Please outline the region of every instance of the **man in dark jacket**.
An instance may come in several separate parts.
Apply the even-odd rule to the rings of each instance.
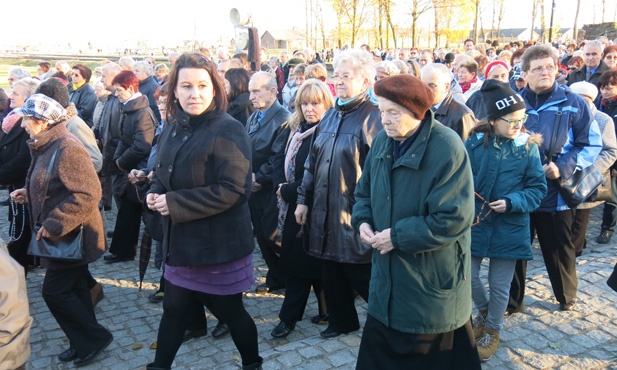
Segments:
[[[569,86],[576,82],[585,81],[589,82],[597,86],[597,83],[600,76],[610,68],[602,59],[604,45],[598,40],[594,40],[587,43],[584,48],[584,53],[585,65],[569,74],[567,78],[567,84]],[[601,97],[598,93],[598,96],[594,102],[595,106],[599,108]]]
[[[422,70],[422,76],[421,80],[433,91],[434,99],[431,109],[434,113],[435,119],[444,125],[452,129],[465,141],[469,135],[469,132],[475,124],[475,118],[472,111],[466,106],[457,100],[453,98],[450,88],[451,80],[451,74],[447,67],[442,64],[433,63],[425,66]]]
[[[279,261],[280,238],[277,234],[278,214],[275,191],[272,182],[272,168],[275,154],[284,150],[289,132],[285,124],[291,115],[288,110],[279,104],[277,100],[277,81],[269,72],[256,72],[249,81],[250,99],[256,109],[248,119],[246,127],[252,144],[252,164],[253,174],[252,193],[249,203],[254,233],[265,261],[268,267],[265,284],[258,285],[256,293],[264,293],[284,288],[285,281],[280,270]]]
[[[133,66],[133,71],[139,81],[139,92],[148,98],[149,106],[154,115],[157,120],[156,124],[161,123],[161,117],[154,94],[159,86],[154,77],[154,67],[146,61],[138,61]]]

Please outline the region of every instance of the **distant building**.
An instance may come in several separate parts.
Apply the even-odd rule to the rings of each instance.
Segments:
[[[260,40],[260,46],[269,49],[283,49],[287,50],[304,49],[306,42],[306,37],[305,33],[298,30],[268,30],[263,33]]]

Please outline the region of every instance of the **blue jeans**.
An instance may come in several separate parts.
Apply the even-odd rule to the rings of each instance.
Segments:
[[[516,260],[510,260],[495,258],[490,258],[488,278],[489,286],[489,293],[486,289],[479,276],[481,266],[482,258],[476,257],[472,257],[472,298],[478,310],[488,310],[485,327],[495,330],[500,331],[503,326],[503,318],[508,304],[510,285],[514,271]]]

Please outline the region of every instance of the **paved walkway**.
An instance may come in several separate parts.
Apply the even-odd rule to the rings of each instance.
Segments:
[[[598,235],[602,206],[592,212],[588,230],[589,242],[584,254],[578,261],[579,291],[579,303],[573,312],[560,312],[553,296],[538,245],[533,245],[534,259],[528,266],[528,286],[525,311],[506,319],[499,351],[482,369],[588,369],[617,369],[617,294],[608,288],[605,282],[617,260],[616,244],[597,245],[593,239]],[[97,362],[83,369],[140,369],[153,360],[155,351],[148,347],[155,341],[162,310],[162,305],[148,302],[146,297],[155,291],[160,272],[152,266],[147,270],[144,290],[138,291],[138,261],[106,265],[101,260],[91,265],[91,270],[96,279],[104,285],[106,298],[95,309],[99,321],[113,332],[115,340]],[[277,316],[283,296],[275,294],[257,295],[251,292],[245,294],[245,305],[257,324],[261,355],[265,358],[264,369],[354,369],[362,331],[327,340],[320,339],[319,332],[326,327],[311,324],[308,318],[317,314],[315,300],[312,296],[303,319],[286,339],[273,339],[269,334],[278,321]],[[29,273],[28,282],[31,314],[34,318],[31,337],[32,352],[28,369],[70,369],[72,365],[59,362],[56,356],[68,347],[68,341],[49,312],[40,294],[45,270],[37,269]],[[209,336],[189,341],[180,348],[174,364],[175,369],[240,369],[240,358],[230,337],[215,339]],[[255,258],[257,284],[265,281],[265,265],[256,249]],[[366,304],[358,299],[357,307],[363,323],[366,316]],[[8,222],[1,221],[0,234],[6,240]],[[7,207],[0,207],[0,221],[6,219]],[[113,212],[107,215],[112,227],[114,216]],[[216,322],[210,317],[209,324],[212,329]],[[0,199],[5,199],[7,192],[1,191]]]

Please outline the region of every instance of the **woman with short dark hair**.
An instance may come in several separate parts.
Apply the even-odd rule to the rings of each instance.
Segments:
[[[245,127],[248,119],[255,109],[249,98],[250,92],[249,94],[248,86],[250,78],[250,73],[244,69],[238,68],[233,68],[225,71],[225,85],[229,104],[227,111],[232,117],[239,121]]]
[[[97,100],[94,90],[89,84],[92,73],[91,69],[82,64],[77,64],[73,66],[72,75],[72,83],[69,88],[70,98],[70,102],[74,103],[77,109],[78,115],[87,123],[89,127],[93,127],[93,115]]]

